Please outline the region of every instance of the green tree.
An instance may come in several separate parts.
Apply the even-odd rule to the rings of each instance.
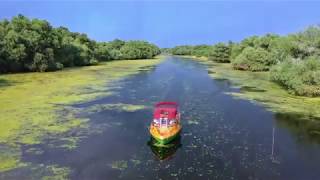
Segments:
[[[173,48],[172,47],[171,53],[174,55],[192,55],[192,46],[177,46]]]
[[[276,62],[273,60],[275,59],[270,53],[265,50],[261,48],[258,48],[248,47],[244,49],[241,54],[236,57],[235,60],[232,61],[232,64],[234,68],[240,70],[259,71],[265,71],[269,70],[270,66],[275,64]]]
[[[214,45],[211,52],[210,52],[209,56],[209,60],[211,60],[217,62],[227,63],[231,61],[230,60],[231,50],[229,45],[225,45],[224,43],[219,43],[215,45]]]
[[[114,39],[114,40],[109,42],[110,48],[113,49],[120,50],[123,45],[125,45],[125,41],[123,41],[118,39]]]
[[[192,47],[191,55],[199,57],[208,57],[212,48],[212,46],[206,45],[197,45]]]
[[[53,28],[48,21],[36,19],[29,19],[21,14],[12,18],[11,21],[5,19],[5,20],[0,21],[0,73],[7,72],[36,71],[51,71],[61,69],[64,67],[91,65],[97,64],[99,61],[116,60],[125,58],[130,59],[138,59],[151,58],[160,53],[160,49],[156,46],[147,42],[141,41],[133,41],[127,42],[117,39],[110,42],[104,42],[98,43],[88,37],[86,34],[74,32],[70,32],[67,28],[63,27]]]
[[[100,60],[103,61],[107,61],[112,59],[111,52],[110,54],[111,49],[109,47],[107,43],[101,42],[103,43],[97,43],[97,44],[94,50],[95,58]]]
[[[273,67],[270,72],[270,76],[271,80],[276,82],[288,89],[291,92],[298,95],[313,96],[320,96],[320,58],[317,56],[312,56],[307,58],[307,59],[303,61],[292,59],[283,62],[278,65]]]
[[[121,47],[120,51],[124,59],[147,59],[151,58],[156,55],[160,53],[160,49],[157,47],[156,46],[144,41],[128,41]]]

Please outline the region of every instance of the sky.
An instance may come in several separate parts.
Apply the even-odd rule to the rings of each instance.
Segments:
[[[239,1],[183,1],[181,0],[171,1],[87,1],[83,0],[79,1],[74,0],[64,1],[59,0],[43,1],[28,1],[16,0],[6,1],[0,0],[0,19],[10,19],[18,14],[22,14],[30,18],[36,18],[48,20],[55,27],[62,26],[66,27],[71,31],[85,33],[91,38],[97,41],[109,41],[117,38],[125,40],[145,40],[156,44],[161,47],[172,47],[178,45],[213,44],[219,42],[226,42],[230,40],[237,42],[248,36],[257,35],[262,35],[268,33],[276,33],[282,35],[301,31],[310,25],[320,24],[320,2],[312,1],[307,2],[305,1]]]

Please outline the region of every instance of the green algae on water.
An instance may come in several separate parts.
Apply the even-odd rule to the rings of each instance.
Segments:
[[[137,166],[142,163],[141,162],[139,159],[138,159],[131,159],[130,161],[132,162],[133,166]]]
[[[231,92],[227,93],[234,96],[234,97],[251,100],[252,102],[261,104],[263,105],[273,112],[290,113],[301,114],[300,118],[309,119],[320,118],[320,97],[314,98],[298,96],[291,94],[286,90],[277,84],[269,80],[269,72],[253,72],[234,70],[230,64],[221,63],[217,63],[209,61],[203,59],[199,61],[209,66],[208,67],[209,70],[215,72],[209,74],[212,78],[217,79],[226,79],[232,83],[235,87],[240,88],[240,92]]]
[[[123,103],[117,103],[115,104],[100,104],[92,106],[86,109],[85,108],[85,112],[91,113],[95,113],[100,112],[104,110],[113,110],[117,111],[134,112],[140,110],[146,109],[146,106],[142,105],[125,104]]]
[[[0,172],[5,171],[19,167],[21,152],[21,145],[29,145],[40,144],[44,138],[59,136],[73,129],[82,128],[87,127],[88,119],[83,119],[75,118],[73,111],[66,115],[59,114],[64,108],[75,103],[79,103],[112,94],[111,90],[107,88],[110,83],[121,78],[138,73],[140,69],[146,70],[150,68],[161,61],[160,58],[149,60],[128,60],[108,62],[95,66],[72,68],[56,72],[34,73],[25,73],[0,75],[1,82],[0,93],[0,143],[15,148],[4,149],[0,147],[0,151],[19,151],[15,154],[7,153],[1,153],[0,164]],[[137,107],[125,106],[118,105],[117,108],[124,109],[130,111],[137,109]],[[69,146],[65,148],[74,148],[77,140],[70,140]]]
[[[0,168],[2,171],[6,171],[11,169],[14,168],[19,167],[23,165],[24,164],[20,163],[20,155],[21,157],[20,151],[18,148],[14,147],[10,147],[0,146]]]
[[[128,166],[128,165],[127,161],[121,160],[120,161],[116,161],[112,162],[111,167],[111,168],[121,170],[125,170]]]
[[[199,121],[195,120],[189,120],[188,119],[187,124],[192,125],[198,125],[199,123]]]
[[[42,180],[65,180],[69,179],[69,175],[71,171],[69,168],[64,167],[60,167],[56,165],[50,165],[52,166],[48,166],[45,168],[49,171],[50,175],[51,176],[46,176],[42,177]]]

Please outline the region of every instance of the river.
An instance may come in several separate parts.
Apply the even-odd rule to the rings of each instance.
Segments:
[[[205,65],[195,61],[178,57],[167,57],[167,59],[149,71],[142,71],[138,74],[114,83],[115,94],[88,102],[74,105],[75,108],[86,108],[102,104],[122,103],[127,104],[143,105],[148,108],[135,111],[122,111],[107,109],[93,113],[79,112],[78,117],[90,119],[90,127],[100,128],[100,133],[95,133],[81,140],[77,148],[70,150],[56,150],[42,145],[43,153],[32,155],[25,155],[22,160],[40,164],[48,164],[52,163],[71,168],[70,178],[75,179],[244,179],[303,180],[320,179],[320,147],[318,142],[293,131],[289,119],[283,115],[274,114],[258,104],[232,97],[228,92],[239,92],[238,88],[233,87],[228,80],[216,80],[209,77]],[[177,101],[180,105],[183,129],[179,138],[166,148],[159,148],[152,145],[148,128],[150,122],[152,118],[152,106],[158,101]]]

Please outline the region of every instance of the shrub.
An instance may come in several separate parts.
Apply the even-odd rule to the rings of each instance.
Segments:
[[[197,46],[193,46],[191,53],[191,55],[199,57],[208,57],[210,52],[212,48],[212,46],[206,45],[195,45]]]
[[[92,65],[96,65],[100,62],[96,59],[90,59],[89,64]]]
[[[56,69],[59,70],[63,69],[64,67],[64,65],[58,62],[57,64],[56,62]]]
[[[109,51],[111,52],[109,52],[111,60],[117,60],[122,59],[123,56],[122,55],[120,51],[121,50],[113,49],[111,50]]]
[[[156,46],[147,42],[143,41],[128,41],[121,47],[120,51],[124,59],[147,59],[151,58],[160,53],[160,49]]]
[[[289,60],[278,65],[273,67],[271,70],[270,75],[271,80],[276,82],[288,89],[291,92],[298,95],[313,96],[320,96],[320,61],[319,57],[312,56],[303,61],[299,60]]]
[[[275,58],[272,53],[270,53],[267,51],[261,48],[246,47],[232,62],[232,66],[236,69],[240,70],[259,71],[265,71],[269,70],[270,66],[276,63]]]
[[[193,47],[191,46],[177,46],[171,49],[171,53],[174,55],[192,55],[192,51]]]
[[[219,44],[214,45],[211,52],[210,52],[209,56],[209,60],[211,60],[217,62],[226,63],[230,62],[230,60],[231,50],[229,46],[222,43],[217,43]]]

